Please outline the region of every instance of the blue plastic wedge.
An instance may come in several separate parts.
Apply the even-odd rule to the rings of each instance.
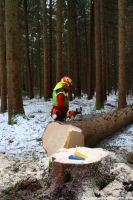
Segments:
[[[86,159],[78,156],[72,155],[71,155],[67,158],[74,160],[84,160]]]

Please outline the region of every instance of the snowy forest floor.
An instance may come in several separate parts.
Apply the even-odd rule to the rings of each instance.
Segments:
[[[8,113],[0,114],[0,191],[4,190],[0,199],[6,200],[33,199],[41,199],[39,194],[43,192],[47,186],[47,178],[49,167],[49,161],[45,152],[42,146],[41,139],[43,133],[48,123],[52,120],[49,113],[52,105],[52,101],[44,102],[44,100],[37,98],[30,100],[25,97],[24,102],[25,116],[17,116],[15,120],[15,124],[12,126],[7,124]],[[98,146],[115,152],[119,152],[118,155],[127,155],[129,151],[132,152],[133,150],[133,125],[131,125],[121,130],[113,136],[102,141]],[[77,98],[70,102],[70,109],[74,109],[81,106],[83,110],[83,117],[89,117],[107,112],[114,110],[117,106],[117,96],[113,95],[108,96],[105,108],[99,111],[95,110],[95,97],[91,100],[87,100],[85,94],[82,98],[78,99]],[[132,104],[133,98],[129,96],[127,99],[128,104]],[[68,197],[69,200],[73,198]]]

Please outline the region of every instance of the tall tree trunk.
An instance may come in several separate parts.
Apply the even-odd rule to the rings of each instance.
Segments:
[[[82,69],[81,76],[81,87],[83,92],[86,93],[88,92],[88,84],[86,84],[86,80],[88,80],[88,75],[89,63],[89,59],[88,54],[89,56],[88,49],[89,49],[88,46],[88,38],[89,40],[88,33],[88,22],[86,13],[86,9],[84,7],[84,16],[83,14],[84,19],[83,26],[85,41],[81,42],[80,41],[81,45],[80,44],[78,45],[83,47],[82,48],[80,52],[81,52],[80,55],[82,54],[84,55],[80,56],[80,61],[81,61],[80,65]],[[79,28],[79,35],[83,34],[82,33],[82,27],[80,25],[80,21],[78,26]],[[82,52],[83,50],[83,54]],[[82,62],[82,66],[81,64]],[[84,80],[83,78],[84,76]]]
[[[42,37],[41,38],[42,34],[42,29],[41,25],[42,23],[42,18],[40,14],[41,6],[41,2],[40,0],[36,2],[37,6],[36,12],[35,12],[37,20],[37,33],[38,31],[37,39],[38,43],[37,41],[37,64],[38,72],[35,76],[39,77],[37,78],[38,82],[37,86],[39,90],[39,95],[41,99],[42,96],[42,62],[40,61],[42,61],[41,57],[42,51],[41,47],[42,49],[42,39],[41,41]],[[34,83],[35,85],[35,81],[34,79]]]
[[[40,19],[39,17],[38,28],[38,49],[37,47],[38,51],[38,64],[39,74],[38,85],[39,87],[38,86],[39,90],[39,95],[41,99],[42,95],[42,69],[41,54],[41,28]],[[40,10],[40,1],[38,2],[39,6],[38,4]]]
[[[0,1],[0,87],[1,103],[1,112],[5,112],[7,109],[7,76],[6,71],[5,54],[5,39],[4,35],[5,31],[4,26],[4,6],[2,1]]]
[[[44,98],[47,102],[48,98],[49,100],[51,96],[50,83],[50,72],[49,57],[49,51],[48,42],[49,44],[48,39],[49,39],[48,32],[48,18],[47,13],[46,0],[42,0],[43,16],[43,46],[44,54],[43,52],[44,58],[43,57],[44,61]]]
[[[38,68],[39,66],[39,95],[41,99],[42,96],[42,70],[41,55],[41,40],[40,42],[41,34],[41,29],[40,31],[41,28],[40,23],[39,21],[38,30],[38,34],[39,32],[38,37],[38,41],[39,39],[38,44],[38,49],[39,63]]]
[[[119,49],[118,51],[119,55],[118,60],[119,58],[119,62],[118,83],[118,107],[119,109],[125,107],[126,105],[126,84],[125,73],[126,75],[125,66],[125,11],[124,13],[125,5],[125,0],[119,0],[118,3],[118,13],[119,11],[118,20],[118,35]]]
[[[90,3],[90,19],[89,34],[88,39],[89,37],[88,42],[89,40],[88,47],[88,59],[89,57],[88,62],[88,99],[91,99],[92,98],[94,94],[95,82],[95,65],[94,50],[95,49],[94,44],[95,46],[94,37],[94,4],[93,0],[91,0]]]
[[[100,23],[101,29],[101,49],[102,65],[102,88],[103,96],[103,100],[107,100],[106,91],[106,72],[105,57],[105,34],[104,29],[105,31],[104,26],[104,13],[103,6],[104,6],[103,2],[104,4],[103,0],[100,0],[100,19],[101,25]]]
[[[5,5],[6,33],[6,50],[7,70],[7,78],[8,98],[8,122],[11,123],[12,121],[12,116],[20,113],[24,113],[22,98],[21,91],[21,87],[20,82],[21,78],[20,69],[19,50],[19,44],[18,25],[18,0],[8,0],[10,1],[5,1]]]
[[[73,40],[73,57],[74,73],[74,88],[75,88],[74,92],[75,96],[76,96],[80,97],[81,95],[81,82],[79,62],[79,49],[78,42],[79,44],[78,39],[78,35],[77,20],[77,10],[76,6],[77,2],[76,0],[72,0],[73,17],[73,22],[72,26],[73,26],[72,30],[73,34],[72,32],[73,36],[72,38]]]
[[[95,0],[94,2],[95,8],[95,49],[96,49],[95,53],[96,59],[96,109],[100,109],[104,107],[103,95],[102,78],[102,60],[101,49],[102,51],[101,46],[101,24],[100,7],[100,1]]]
[[[67,8],[68,24],[68,47],[67,51],[68,55],[68,76],[72,78],[70,79],[73,79],[73,71],[74,71],[73,67],[73,63],[72,48],[72,19],[73,21],[72,16],[72,11],[73,13],[72,6],[72,1],[70,0],[68,0]],[[69,100],[72,100],[72,91],[70,91],[69,96]]]
[[[28,9],[27,0],[24,0],[24,9],[25,23],[25,27],[26,43],[26,49],[25,47],[26,51],[26,62],[28,70],[28,79],[29,93],[30,99],[34,98],[33,86],[32,73],[31,65],[30,61],[29,46],[29,34],[28,19]]]
[[[62,0],[57,0],[57,11],[56,26],[56,81],[58,82],[60,79],[62,75]]]
[[[49,3],[49,41],[48,39],[49,43],[49,59],[50,73],[50,90],[51,92],[53,87],[52,76],[52,71],[53,67],[52,58],[53,54],[52,56],[53,52],[52,54],[53,50],[52,52],[52,31],[53,33],[52,23],[53,9],[53,0],[50,0]]]

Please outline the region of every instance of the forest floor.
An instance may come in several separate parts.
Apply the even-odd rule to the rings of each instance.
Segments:
[[[42,99],[37,98],[32,100],[24,99],[25,116],[17,116],[15,122],[13,126],[7,125],[7,119],[8,113],[0,114],[0,183],[0,200],[45,200],[49,199],[54,200],[58,199],[61,200],[70,200],[74,199],[74,191],[71,191],[69,187],[69,183],[62,188],[61,187],[57,194],[53,194],[52,198],[47,192],[48,184],[48,177],[50,168],[49,163],[49,159],[46,154],[42,146],[41,141],[41,137],[48,123],[52,120],[49,115],[52,104],[52,101],[46,102]],[[101,195],[104,199],[106,195],[115,199],[116,197],[131,198],[133,199],[132,184],[133,177],[130,177],[130,174],[132,174],[132,162],[133,158],[127,159],[128,155],[130,155],[133,150],[133,125],[131,125],[126,128],[121,130],[113,136],[105,140],[98,146],[109,150],[115,152],[117,157],[116,162],[119,166],[115,166],[116,172],[119,167],[119,171],[124,173],[126,177],[124,176],[118,181],[122,184],[117,183],[112,186],[105,187],[105,191],[101,190]],[[82,106],[83,110],[83,115],[87,117],[91,117],[94,115],[98,115],[115,109],[117,105],[117,96],[111,94],[108,99],[104,109],[100,111],[95,111],[95,97],[91,100],[87,100],[86,96],[80,99],[74,99],[70,104],[70,109],[74,109],[78,107]],[[130,185],[129,189],[130,191],[125,190],[124,182],[126,182],[128,175],[129,177],[129,182],[125,183]],[[80,200],[87,200],[88,198],[87,189]],[[128,104],[132,104],[133,100],[130,96],[128,99]],[[100,199],[100,197],[96,197],[96,199]],[[126,161],[129,160],[130,164]],[[119,175],[122,177],[122,174]]]
[[[78,200],[75,197],[75,191],[78,189],[72,187],[72,182],[68,182],[61,187],[54,193],[51,194],[49,191],[49,174],[50,170],[49,163],[49,158],[26,160],[20,160],[13,157],[7,156],[3,154],[0,154],[0,158],[1,162],[0,164],[1,174],[0,180],[4,179],[2,182],[0,181],[0,186],[1,190],[0,195],[0,200]],[[133,154],[130,153],[124,150],[117,149],[112,153],[113,157],[112,157],[114,161],[112,161],[113,165],[111,175],[112,177],[112,171],[115,176],[115,179],[110,180],[105,177],[99,185],[99,189],[96,193],[96,199],[102,199],[100,200],[107,199],[120,199],[131,200],[133,197]],[[88,192],[86,187],[86,189],[79,200],[88,200]],[[3,183],[3,188],[2,186]]]

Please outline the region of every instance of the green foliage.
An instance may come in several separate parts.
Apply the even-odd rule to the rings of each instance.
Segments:
[[[104,102],[98,102],[97,100],[96,105],[96,110],[99,110],[104,108]]]
[[[11,125],[17,124],[17,120],[12,118],[11,118],[9,119],[8,120],[8,124]]]
[[[13,112],[12,116],[8,117],[8,124],[11,125],[17,124],[17,121],[16,116],[19,115],[23,116],[23,118],[26,118],[24,111],[25,110],[21,110]]]

